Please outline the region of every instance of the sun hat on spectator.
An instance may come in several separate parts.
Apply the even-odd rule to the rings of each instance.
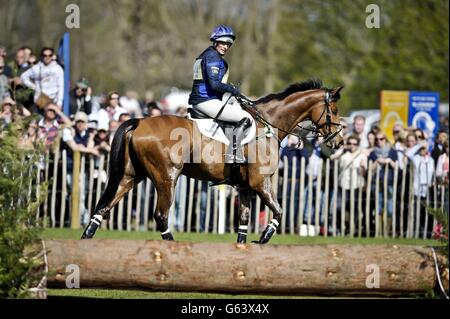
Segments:
[[[9,104],[14,105],[12,106],[16,105],[16,103],[11,97],[7,96],[6,96],[3,98],[2,105]]]
[[[104,125],[99,125],[97,129],[98,131],[102,131],[102,130],[106,132],[110,131],[109,130],[109,127],[108,126],[103,124]]]
[[[84,112],[77,112],[74,119],[75,123],[79,121],[86,122],[84,123],[88,123],[88,117],[86,113]]]
[[[98,114],[96,113],[92,113],[88,115],[88,128],[95,129],[99,128],[98,127]]]
[[[77,82],[76,86],[81,89],[87,89],[89,86],[89,84],[86,78],[82,78]]]
[[[95,129],[96,130],[98,126],[97,121],[95,120],[90,120],[88,121],[88,125],[87,127],[91,129]]]

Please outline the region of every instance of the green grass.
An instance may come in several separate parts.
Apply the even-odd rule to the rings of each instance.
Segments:
[[[271,239],[270,244],[302,245],[333,244],[388,244],[421,245],[425,246],[429,245],[438,246],[439,242],[434,240],[387,238],[360,238],[338,237],[301,237],[297,235],[281,235],[277,234]],[[160,233],[151,231],[145,232],[141,232],[131,231],[133,232],[120,231],[98,230],[95,236],[96,239],[110,239],[133,240],[161,240]],[[180,233],[174,232],[175,240],[185,242],[214,242],[235,243],[237,235],[228,233],[221,235],[217,234],[195,233]],[[42,235],[42,239],[80,239],[83,230],[63,229],[45,229]],[[253,234],[249,234],[248,238],[248,242],[259,239],[259,235]]]
[[[146,291],[132,290],[82,289],[49,289],[48,293],[49,297],[67,297],[129,299],[229,299],[300,298],[318,298],[309,296],[290,296],[240,295],[208,293],[199,292],[197,293]],[[347,244],[365,244],[369,245],[373,244],[422,245],[430,245],[437,246],[440,242],[433,240],[409,239],[375,238],[358,238],[338,237],[334,238],[330,237],[301,237],[297,235],[276,235],[271,239],[271,244],[304,245]],[[99,230],[94,238],[99,239],[143,240],[161,240],[159,232],[135,232]],[[175,240],[183,242],[217,242],[234,243],[236,239],[237,234],[228,234],[220,235],[216,234],[194,233],[174,233]],[[42,239],[79,239],[83,230],[61,229],[45,229],[42,234]],[[259,239],[259,235],[254,234],[250,234],[248,238],[248,242]]]
[[[194,293],[174,292],[167,292],[145,291],[136,290],[102,289],[49,289],[48,292],[49,297],[91,298],[120,299],[298,299],[313,298],[310,296],[287,296],[277,295],[273,296],[261,295],[241,295],[208,293],[198,292]]]

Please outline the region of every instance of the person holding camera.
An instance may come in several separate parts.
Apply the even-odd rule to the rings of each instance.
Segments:
[[[81,78],[77,83],[75,87],[71,90],[69,94],[70,98],[69,107],[69,113],[72,120],[77,112],[83,112],[88,115],[92,113],[92,107],[91,98],[92,90],[89,86],[88,82],[85,78]]]
[[[347,226],[345,227],[349,233],[350,229],[350,218],[352,201],[355,208],[354,213],[356,226],[361,218],[361,225],[366,224],[363,222],[364,216],[359,214],[357,210],[359,206],[358,190],[363,188],[365,184],[365,175],[367,168],[368,159],[361,146],[361,141],[358,134],[352,134],[347,138],[346,145],[345,145],[329,158],[338,160],[338,172],[339,188],[337,194],[332,194],[337,196],[337,207],[340,212],[338,215],[336,224],[338,229],[342,223],[341,218],[343,218]],[[345,211],[342,210],[342,201],[345,201]]]

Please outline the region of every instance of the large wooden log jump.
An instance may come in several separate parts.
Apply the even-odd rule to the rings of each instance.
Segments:
[[[66,267],[71,264],[79,265],[81,288],[103,287],[114,288],[144,288],[152,290],[229,292],[234,293],[298,294],[381,294],[385,295],[423,293],[436,286],[436,276],[435,263],[431,248],[416,246],[392,245],[318,245],[310,246],[266,245],[243,245],[220,243],[195,243],[133,240],[46,240],[49,270],[48,279],[49,287],[66,287]],[[448,290],[448,268],[444,282]],[[441,255],[439,264],[445,262]],[[376,277],[379,269],[379,281]]]

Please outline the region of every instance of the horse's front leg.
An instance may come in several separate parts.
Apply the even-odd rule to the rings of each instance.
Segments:
[[[281,207],[278,202],[274,193],[270,177],[266,177],[263,182],[254,189],[260,197],[262,202],[266,205],[272,210],[273,214],[273,218],[266,227],[261,235],[260,239],[257,243],[264,244],[268,242],[276,231],[281,221],[282,212]]]
[[[237,243],[246,243],[247,237],[249,217],[250,216],[251,194],[251,190],[247,188],[239,188],[239,198],[240,202],[239,213],[239,225],[238,232]]]

